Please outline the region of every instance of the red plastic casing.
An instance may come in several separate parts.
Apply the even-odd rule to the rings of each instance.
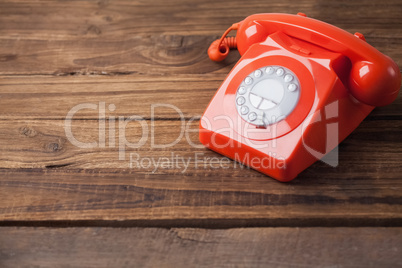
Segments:
[[[398,66],[390,59],[365,42],[361,36],[355,36],[334,26],[307,17],[287,14],[259,14],[251,16],[240,22],[236,38],[238,49],[242,57],[231,71],[214,96],[200,121],[200,141],[207,147],[272,177],[280,181],[291,181],[302,171],[336,147],[344,139],[348,136],[375,107],[390,104],[397,96],[401,83],[401,76]],[[292,70],[300,80],[300,99],[295,109],[284,119],[265,128],[257,127],[243,120],[234,106],[236,92],[242,80],[253,71],[268,65],[280,65]]]

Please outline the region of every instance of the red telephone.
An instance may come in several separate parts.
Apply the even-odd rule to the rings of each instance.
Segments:
[[[229,50],[236,47],[242,57],[231,71],[214,96],[200,121],[200,140],[206,147],[251,167],[280,181],[291,181],[302,171],[333,149],[354,130],[375,107],[389,104],[396,99],[401,83],[401,74],[395,62],[368,44],[360,32],[353,35],[339,28],[311,18],[299,13],[298,15],[282,14],[255,14],[231,26],[220,39],[212,43],[208,51],[209,57],[215,61],[223,60],[228,54]],[[236,37],[226,37],[230,30],[237,30]],[[336,122],[336,128],[330,126],[323,118]]]

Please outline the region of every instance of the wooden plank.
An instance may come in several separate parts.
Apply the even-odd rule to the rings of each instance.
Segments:
[[[203,35],[207,33],[219,34],[234,22],[239,21],[252,14],[259,13],[292,13],[303,12],[310,16],[321,20],[351,28],[357,27],[375,30],[393,28],[398,29],[401,22],[400,17],[401,3],[397,0],[388,0],[372,2],[361,0],[341,3],[335,2],[322,3],[313,5],[310,0],[305,0],[296,2],[275,0],[269,2],[261,1],[222,0],[218,2],[214,1],[175,0],[162,3],[145,3],[120,0],[111,2],[107,1],[79,1],[79,8],[77,8],[77,1],[66,1],[51,3],[45,0],[29,0],[24,2],[2,1],[2,7],[0,11],[0,32],[1,36],[17,37],[22,35],[41,38],[46,37],[57,38],[82,37],[86,38],[100,35],[105,36],[146,35],[156,33],[168,33],[186,35],[190,32]]]
[[[402,264],[401,245],[402,228],[258,228],[219,230],[195,229],[185,229],[131,228],[127,229],[111,228],[19,228],[11,227],[0,229],[0,266],[5,267],[130,267],[298,267],[398,267]]]
[[[225,76],[218,76],[221,80],[198,76],[175,78],[165,78],[149,77],[145,78],[99,77],[86,77],[41,78],[5,78],[0,80],[0,115],[2,119],[19,119],[23,118],[46,119],[64,119],[69,111],[78,104],[89,103],[99,105],[100,102],[105,102],[106,116],[126,116],[138,115],[149,119],[151,115],[151,105],[166,104],[175,106],[182,112],[184,117],[201,116]],[[180,118],[178,112],[172,108],[158,107],[155,111],[155,118]],[[74,119],[99,119],[99,110],[84,109],[74,114]],[[116,107],[112,113],[109,108],[110,103]]]
[[[400,178],[366,178],[362,170],[347,177],[341,170],[331,172],[327,175],[319,169],[306,172],[301,178],[289,184],[284,184],[252,172],[245,174],[237,170],[229,174],[219,171],[213,176],[198,174],[191,175],[130,173],[113,170],[47,170],[30,170],[1,170],[0,192],[2,199],[0,206],[0,225],[53,226],[87,225],[92,226],[185,226],[217,228],[259,226],[400,226],[402,221],[402,203]]]
[[[98,109],[82,109],[74,115],[73,119],[103,119],[112,116],[127,116],[137,115],[150,120],[152,105],[159,104],[173,105],[182,112],[184,118],[200,117],[227,74],[230,70],[231,66],[224,67],[226,73],[213,75],[185,75],[156,77],[151,75],[135,76],[104,76],[100,75],[86,76],[56,77],[32,77],[28,76],[18,77],[12,76],[0,77],[0,119],[14,120],[23,119],[59,119],[64,120],[70,110],[77,105],[87,103],[98,105]],[[394,119],[400,118],[402,112],[400,108],[402,104],[402,97],[400,94],[395,102],[385,107],[377,107],[367,119],[390,117]],[[154,110],[154,118],[161,118],[180,119],[181,117],[175,109],[167,107],[159,107]],[[99,107],[101,101],[105,103],[105,116],[99,115]],[[114,105],[115,109],[112,113],[109,109],[110,104]]]
[[[209,45],[219,36],[215,35],[195,36],[181,36],[155,35],[157,36],[143,37],[133,36],[128,39],[111,38],[111,40],[105,39],[51,40],[0,39],[2,50],[0,61],[4,63],[0,65],[0,74],[5,75],[57,75],[55,76],[96,74],[103,75],[134,75],[151,74],[160,76],[165,75],[187,74],[224,73],[222,67],[235,64],[239,58],[238,52],[232,52],[223,63],[214,63],[208,58],[207,51]],[[399,43],[402,38],[402,31],[393,29],[378,31],[391,37],[378,36],[378,37],[367,35],[367,41],[377,49],[395,60],[397,64],[402,65],[402,54]],[[368,32],[372,30],[361,29],[358,32]]]
[[[51,3],[44,1],[2,2],[0,12],[0,46],[2,50],[0,57],[0,74],[17,75],[25,74],[84,75],[90,74],[125,75],[153,74],[159,75],[223,73],[222,66],[233,64],[239,59],[237,53],[232,53],[224,64],[214,64],[208,59],[206,51],[210,43],[222,33],[231,24],[241,20],[251,14],[264,12],[281,12],[296,13],[302,11],[313,17],[336,25],[353,33],[357,31],[364,33],[368,42],[384,53],[395,59],[401,65],[402,54],[399,45],[402,35],[400,13],[402,8],[399,0],[390,0],[375,4],[363,0],[344,3],[328,3],[312,6],[309,1],[277,1],[210,1],[200,3],[196,1],[175,1],[163,4],[153,5],[127,1],[115,1],[111,3],[104,1],[79,1],[79,9],[74,1],[66,1]]]
[[[83,120],[76,120],[71,122],[71,127],[65,124],[65,120],[0,120],[0,168],[45,168],[59,165],[75,169],[103,169],[108,168],[115,170],[135,168],[137,157],[129,157],[133,154],[145,158],[157,160],[164,158],[169,158],[173,155],[190,161],[188,167],[185,172],[183,165],[164,168],[158,168],[155,172],[164,174],[182,171],[189,174],[198,173],[212,175],[217,171],[212,168],[198,170],[195,155],[210,157],[219,156],[219,160],[225,158],[203,147],[198,139],[198,120],[173,121],[169,120],[145,121],[131,122],[119,129],[119,123],[107,121]],[[401,170],[399,163],[402,156],[402,146],[396,146],[401,135],[402,122],[398,120],[375,120],[365,121],[341,144],[339,158],[347,165],[353,166],[366,165],[367,176],[376,176],[380,174],[392,176],[398,176]],[[140,172],[150,172],[154,170],[154,165],[150,167],[136,170]],[[233,169],[219,171],[232,175]],[[332,168],[328,166],[323,172],[328,172]],[[105,129],[101,130],[103,122]],[[235,171],[241,167],[234,167]],[[114,129],[114,133],[109,132]]]
[[[334,225],[367,224],[371,225],[400,224],[402,217],[402,184],[400,180],[402,151],[400,146],[396,146],[402,130],[400,121],[366,121],[348,138],[340,146],[340,164],[336,169],[318,162],[301,174],[298,179],[290,183],[280,183],[255,171],[245,169],[222,156],[199,146],[197,132],[189,133],[190,140],[198,147],[192,147],[185,136],[170,148],[153,148],[150,138],[140,149],[125,148],[125,160],[119,160],[118,142],[112,147],[86,149],[76,147],[66,138],[63,127],[64,122],[55,120],[23,121],[6,121],[1,121],[1,144],[0,197],[0,220],[11,221],[69,221],[78,220],[95,221],[99,220],[114,221],[141,221],[161,220],[178,224],[213,224],[221,220],[233,219],[229,226],[284,224],[315,224]],[[180,133],[179,121],[155,121],[157,144],[171,143]],[[76,139],[84,142],[90,142],[98,139],[98,122],[75,120],[73,126]],[[136,124],[127,126],[127,140],[136,141],[141,131]],[[154,164],[161,160],[165,165]],[[197,123],[190,125],[196,129]],[[188,162],[186,168],[182,160]],[[130,154],[135,155],[130,161]]]

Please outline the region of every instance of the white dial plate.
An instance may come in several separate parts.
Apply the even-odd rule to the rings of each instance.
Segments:
[[[290,70],[282,66],[271,65],[255,70],[246,77],[239,86],[236,93],[236,107],[241,117],[246,121],[260,127],[265,127],[284,119],[293,111],[297,104],[300,97],[300,82],[296,75]]]

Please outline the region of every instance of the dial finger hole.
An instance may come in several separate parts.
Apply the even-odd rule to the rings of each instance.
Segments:
[[[255,121],[257,118],[257,114],[255,112],[251,112],[253,113],[250,113],[248,117],[250,121]]]
[[[287,82],[291,82],[293,80],[293,76],[289,74],[286,74],[284,78],[284,81]]]
[[[254,76],[257,78],[261,77],[262,73],[261,70],[257,70],[254,72]]]
[[[294,91],[297,89],[297,85],[292,83],[293,84],[289,84],[288,86],[288,90],[293,92]]]
[[[242,106],[240,110],[241,112],[241,114],[245,115],[249,112],[249,108],[246,106]]]
[[[266,73],[269,74],[273,74],[274,72],[274,68],[272,67],[267,67],[265,70]]]
[[[238,91],[239,94],[241,95],[245,94],[247,90],[246,89],[245,87],[240,87]]]
[[[282,76],[284,74],[284,70],[282,68],[278,68],[276,71],[276,75],[278,76]]]
[[[239,105],[243,105],[245,102],[246,101],[244,97],[241,97],[237,98],[237,104]]]
[[[244,81],[245,83],[245,84],[249,85],[252,84],[253,80],[251,77],[246,77]]]

